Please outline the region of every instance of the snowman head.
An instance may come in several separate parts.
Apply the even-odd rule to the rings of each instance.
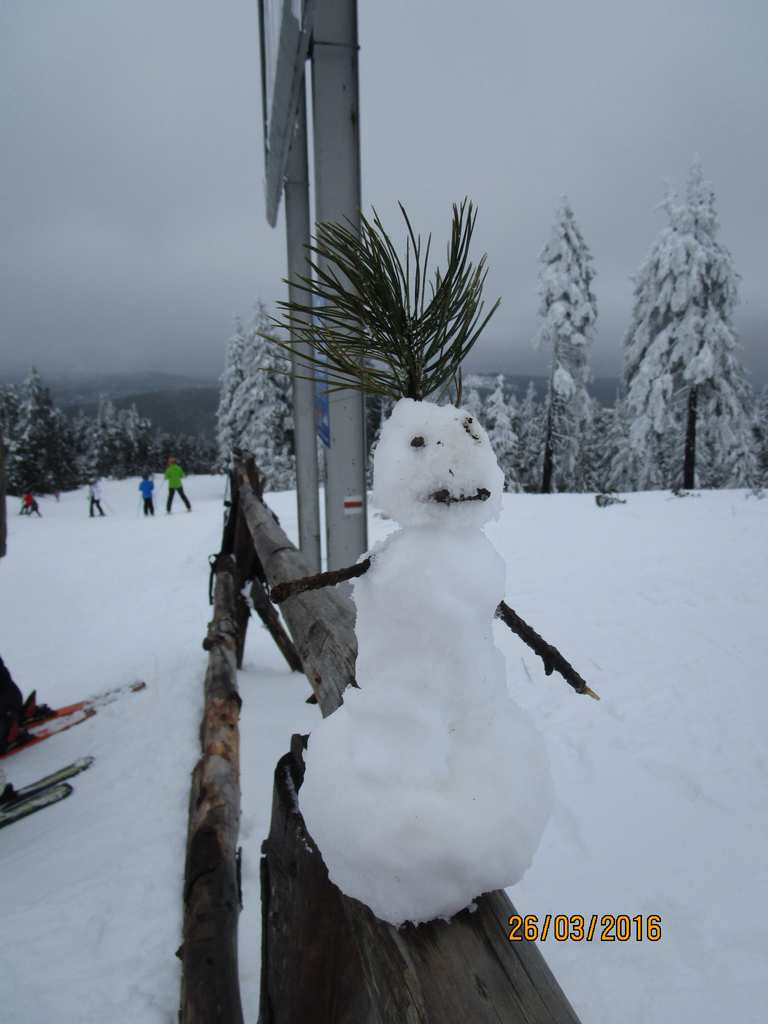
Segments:
[[[388,420],[384,423],[374,457],[374,482],[373,501],[381,510],[404,526],[434,524],[452,528],[481,525],[499,516],[504,478],[485,431],[471,414],[459,408],[405,398],[397,402]]]

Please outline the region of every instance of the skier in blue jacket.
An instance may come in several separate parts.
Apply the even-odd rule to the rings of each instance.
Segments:
[[[138,487],[143,497],[143,507],[144,515],[154,515],[154,506],[153,501],[154,483],[148,473],[144,473]]]

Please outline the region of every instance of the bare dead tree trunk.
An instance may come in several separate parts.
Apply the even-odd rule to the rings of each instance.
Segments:
[[[205,706],[200,732],[202,755],[192,775],[184,885],[183,943],[177,954],[182,961],[180,1024],[242,1024],[237,951],[237,928],[240,904],[237,858],[240,805],[238,720],[240,704],[236,681],[236,654],[237,632],[235,606],[236,587],[234,558],[230,555],[217,556],[213,618],[203,645],[209,652],[209,663],[205,681]]]
[[[259,1024],[443,1024],[579,1024],[576,1015],[534,942],[508,942],[509,918],[516,910],[503,891],[481,895],[473,912],[466,909],[450,920],[397,929],[376,918],[364,904],[345,896],[328,879],[327,870],[301,816],[298,796],[303,777],[302,737],[293,736],[291,750],[276,766],[271,831],[262,848],[262,979]]]
[[[688,489],[695,488],[696,437],[697,419],[697,386],[691,386],[688,396],[687,417],[687,423],[683,472],[683,488]]]
[[[549,405],[547,417],[546,430],[541,493],[551,493],[552,489],[552,482],[554,467],[553,434],[553,404],[554,400],[552,389],[550,389],[549,400]]]

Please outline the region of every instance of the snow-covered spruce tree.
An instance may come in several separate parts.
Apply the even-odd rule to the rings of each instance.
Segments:
[[[220,394],[217,412],[217,433],[218,461],[221,468],[225,469],[229,466],[233,447],[239,447],[235,434],[233,412],[234,397],[244,380],[245,375],[244,366],[245,353],[248,343],[245,330],[239,316],[235,322],[235,330],[226,347],[224,370],[220,379]]]
[[[618,407],[605,407],[594,401],[590,421],[585,431],[578,461],[579,490],[593,492],[609,492],[622,489],[621,484],[617,484],[613,471],[617,451],[623,440],[623,423]]]
[[[37,493],[51,493],[56,487],[55,451],[57,447],[55,439],[56,427],[53,404],[48,389],[44,385],[38,372],[34,367],[21,385],[15,429],[16,433],[10,468],[14,487],[18,489],[27,489]]]
[[[538,344],[552,346],[552,364],[546,403],[544,450],[541,486],[542,493],[573,488],[580,440],[589,418],[589,398],[586,386],[589,378],[587,353],[594,334],[597,315],[596,300],[592,290],[594,275],[591,256],[578,227],[567,199],[563,197],[549,241],[540,255],[540,315],[542,322],[536,339]]]
[[[528,492],[535,492],[540,489],[542,463],[544,448],[544,412],[542,404],[537,400],[535,384],[530,380],[518,412],[516,433],[518,437],[516,475],[523,489]]]
[[[117,409],[111,400],[101,396],[99,400],[97,411],[91,427],[88,452],[83,464],[89,481],[98,477],[114,477],[122,470],[124,442],[123,433]]]
[[[73,452],[77,471],[78,485],[84,484],[95,475],[95,471],[89,463],[89,459],[92,448],[91,439],[93,427],[93,422],[82,410],[78,410],[71,422]]]
[[[603,409],[591,396],[587,395],[586,414],[581,431],[570,490],[578,492],[588,492],[598,489],[596,481],[598,464],[602,461],[603,447],[603,439],[597,424],[593,422],[597,417],[604,425],[607,421]]]
[[[768,385],[762,389],[755,406],[753,433],[755,440],[755,447],[758,464],[758,473],[757,486],[768,487]]]
[[[477,388],[473,387],[468,390],[463,392],[461,401],[462,407],[474,417],[481,421],[484,427],[486,426],[484,415],[483,401]]]
[[[52,446],[49,452],[49,460],[51,468],[51,483],[53,491],[68,491],[76,489],[81,482],[75,440],[75,436],[72,423],[61,409],[54,407],[52,418]]]
[[[253,321],[246,332],[242,358],[243,378],[232,397],[230,417],[231,428],[234,445],[253,453],[260,470],[266,475],[269,488],[273,490],[289,489],[295,485],[295,459],[293,441],[293,428],[290,365],[282,349],[268,338],[271,320],[261,302],[256,309]]]
[[[19,400],[18,390],[12,385],[0,388],[0,435],[5,445],[5,461],[6,489],[7,493],[20,494],[20,485],[14,473]]]
[[[401,525],[357,565],[288,584],[273,599],[353,577],[360,689],[347,689],[343,705],[311,731],[300,798],[302,812],[334,883],[394,925],[455,914],[478,894],[519,880],[536,848],[551,805],[550,781],[542,742],[531,722],[507,696],[506,671],[489,627],[504,587],[504,564],[481,528],[502,506],[503,476],[483,427],[465,410],[429,400],[460,379],[461,362],[493,312],[483,316],[484,257],[476,267],[468,259],[475,214],[467,202],[455,208],[445,269],[428,278],[424,246],[402,210],[409,233],[403,260],[378,220],[361,219],[360,236],[338,224],[321,224],[312,250],[315,278],[301,281],[315,301],[315,323],[307,324],[307,305],[282,303],[293,338],[312,341],[316,356],[303,359],[323,362],[331,386],[357,388],[396,400],[375,453],[373,503]],[[335,783],[341,770],[346,780],[340,800]]]
[[[505,398],[503,374],[498,374],[493,392],[488,397],[483,408],[483,422],[498,462],[504,474],[504,488],[508,491],[516,491],[520,489],[515,466],[517,458],[518,439],[513,424],[516,412],[514,396],[510,395],[509,399]]]
[[[149,467],[149,457],[151,448],[152,424],[150,419],[140,414],[135,404],[131,405],[118,411],[117,416],[120,442],[119,471],[115,473],[120,479],[129,476],[139,475]]]
[[[669,223],[660,234],[635,278],[633,321],[625,341],[624,385],[631,422],[630,441],[639,471],[638,488],[661,486],[696,487],[696,457],[702,435],[707,439],[710,465],[726,486],[748,485],[757,473],[750,419],[751,394],[738,355],[738,344],[732,321],[737,295],[737,278],[729,251],[717,240],[718,226],[712,189],[705,180],[698,160],[691,167],[684,195],[669,193],[664,204]]]
[[[640,471],[636,454],[631,447],[629,438],[630,424],[630,416],[626,401],[619,387],[605,430],[604,445],[604,458],[601,462],[601,471],[600,490],[608,493],[617,491],[637,489],[636,482],[639,478]]]

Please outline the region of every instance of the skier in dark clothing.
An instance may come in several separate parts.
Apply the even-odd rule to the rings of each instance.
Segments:
[[[154,516],[154,506],[153,501],[154,483],[148,473],[144,473],[138,487],[142,495],[143,501],[143,507],[144,515],[150,515]]]
[[[13,680],[7,668],[0,657],[0,754],[5,753],[9,744],[17,737],[24,713],[24,703],[21,692]]]
[[[7,750],[9,744],[17,737],[23,714],[23,701],[21,692],[14,682],[4,663],[0,657],[0,754],[4,754]],[[16,792],[11,783],[7,781],[4,770],[0,766],[0,804],[12,802],[16,799]]]
[[[12,742],[28,737],[24,727],[38,720],[47,718],[52,712],[48,705],[39,705],[36,700],[36,691],[32,692],[25,701],[19,688],[14,681],[2,658],[0,658],[0,754],[5,754]],[[5,777],[0,770],[0,801],[13,799],[13,787],[6,783]]]

